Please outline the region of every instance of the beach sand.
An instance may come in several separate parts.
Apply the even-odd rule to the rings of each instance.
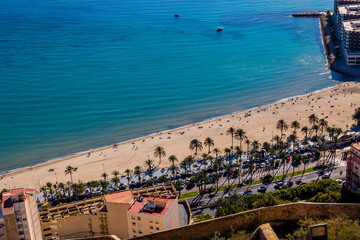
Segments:
[[[70,176],[63,173],[68,164],[79,169],[73,174],[74,183],[78,181],[100,180],[103,169],[111,176],[111,171],[118,170],[122,174],[126,168],[133,169],[137,164],[146,170],[145,161],[149,157],[155,160],[156,166],[159,161],[153,154],[155,147],[162,146],[166,152],[166,156],[162,160],[160,167],[169,167],[168,157],[175,154],[180,161],[194,152],[189,149],[189,142],[195,138],[203,142],[206,137],[211,137],[214,141],[216,147],[222,150],[226,147],[231,146],[231,137],[226,135],[226,130],[230,127],[243,128],[251,141],[258,140],[261,144],[265,141],[271,142],[272,136],[280,135],[280,131],[276,129],[276,124],[279,119],[283,119],[289,124],[295,120],[299,121],[301,126],[309,126],[308,116],[313,113],[327,120],[330,126],[341,127],[344,131],[354,123],[351,116],[356,108],[360,107],[360,83],[354,82],[345,82],[334,87],[308,94],[292,98],[250,110],[232,114],[163,132],[125,142],[119,143],[117,149],[110,146],[92,150],[89,158],[87,152],[59,159],[45,163],[7,173],[0,182],[0,188],[28,187],[37,189],[48,182],[56,183],[56,181],[65,183],[70,180]],[[205,147],[197,154],[207,153],[209,148]],[[284,133],[288,136],[294,130],[290,128]],[[298,129],[297,134],[301,139],[304,137]],[[234,139],[234,146],[239,145],[239,141]],[[241,145],[246,151],[246,143]],[[250,115],[245,118],[245,114]]]

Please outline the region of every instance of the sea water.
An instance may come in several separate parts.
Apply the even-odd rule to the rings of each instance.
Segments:
[[[306,93],[334,85],[338,81],[327,68],[322,47],[318,18],[293,18],[289,15],[294,12],[332,9],[332,0],[250,0],[246,1],[232,0],[103,0],[6,0],[1,2],[0,21],[0,172],[41,162],[73,153],[133,138],[217,116],[269,103],[283,98]],[[216,27],[224,27],[223,32],[217,32]]]

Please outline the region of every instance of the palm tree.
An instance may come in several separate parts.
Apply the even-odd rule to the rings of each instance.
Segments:
[[[280,147],[279,146],[280,140],[281,142],[281,137],[277,135],[276,134],[273,138],[273,139],[276,143],[276,148]]]
[[[296,134],[296,130],[300,128],[300,123],[299,122],[295,120],[295,122],[294,120],[291,124],[291,126],[294,130],[295,135]]]
[[[106,179],[108,176],[108,174],[104,172],[104,173],[101,174],[101,175],[104,179],[105,182],[106,180]]]
[[[118,176],[120,173],[120,172],[116,170],[112,172],[112,175],[116,178],[118,178]]]
[[[125,170],[126,177],[128,181],[128,185],[130,182],[132,170],[128,169]]]
[[[247,145],[247,155],[249,152],[249,147],[251,143],[252,142],[248,139],[246,139],[245,142]]]
[[[140,166],[136,166],[134,169],[134,174],[138,177],[138,181],[140,184],[141,180],[141,175],[142,171]]]
[[[252,143],[252,151],[255,152],[260,148],[261,144],[256,140],[255,139]]]
[[[326,128],[328,126],[328,122],[323,118],[319,120],[319,123],[321,134],[323,133],[325,127]]]
[[[215,159],[217,159],[219,154],[221,154],[221,152],[218,148],[214,148],[213,151],[213,152],[215,155]]]
[[[150,159],[149,159],[145,161],[145,164],[148,168],[148,170],[151,174],[152,170],[152,167],[154,163],[154,160]]]
[[[284,129],[286,131],[288,128],[288,126],[286,122],[282,119],[280,119],[277,123],[276,128],[281,131],[281,138],[283,137],[283,133]]]
[[[231,148],[233,148],[233,140],[235,132],[235,128],[231,127],[226,131],[226,135],[230,135],[231,137],[231,139],[232,143]]]
[[[186,158],[182,161],[181,161],[180,165],[182,169],[183,168],[185,172],[186,174],[187,172],[188,164]]]
[[[166,156],[166,153],[163,147],[157,146],[159,147],[156,147],[154,151],[154,155],[155,157],[159,157],[159,164],[161,164],[161,158]]]
[[[214,140],[212,138],[208,137],[207,137],[204,142],[204,145],[208,147],[208,153],[212,152],[210,150],[210,149],[213,145],[214,147]]]
[[[262,147],[268,154],[269,152],[271,147],[269,143],[267,142],[263,142],[262,146],[264,147]]]
[[[172,165],[173,167],[174,165],[174,163],[178,161],[177,157],[175,155],[171,155],[171,157],[170,155],[168,159],[169,161]]]
[[[225,148],[224,151],[224,152],[227,156],[227,159],[230,160],[231,151],[233,151],[229,148]]]
[[[314,130],[317,138],[318,136],[318,134],[319,126],[314,124],[311,129],[313,132]]]
[[[238,146],[236,146],[235,149],[235,153],[238,158],[241,158],[242,153],[243,153],[240,147]]]
[[[175,171],[176,173],[177,167],[174,165],[172,165],[167,169],[171,171],[173,176],[175,176]]]
[[[294,151],[294,149],[295,143],[298,138],[296,135],[297,134],[291,134],[290,136],[289,134],[288,141],[293,143],[292,147],[292,151]]]
[[[201,141],[197,140],[198,139],[193,139],[190,143],[189,149],[190,148],[192,150],[196,149],[195,150],[195,155],[197,155],[198,148],[201,151],[203,148]]]
[[[77,169],[78,168],[73,168],[73,167],[69,165],[69,166],[66,167],[65,171],[65,175],[66,175],[70,174],[71,182],[72,184],[73,182],[73,178],[72,177],[73,171],[74,173]]]
[[[308,137],[308,134],[309,130],[307,126],[303,126],[305,127],[302,127],[301,132],[305,135],[305,139],[309,138]]]
[[[239,128],[240,129],[236,129],[235,133],[235,137],[238,141],[239,139],[240,149],[242,146],[242,141],[246,139],[246,133],[243,129]]]
[[[120,181],[118,177],[114,177],[113,176],[112,181],[116,187],[117,186],[119,186],[117,185],[121,182]]]
[[[195,161],[193,156],[189,155],[184,159],[188,166],[191,173],[191,167],[192,165]]]
[[[308,117],[310,125],[315,125],[317,122],[318,124],[319,118],[314,114],[312,114]]]

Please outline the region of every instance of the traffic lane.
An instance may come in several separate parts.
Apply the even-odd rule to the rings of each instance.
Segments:
[[[251,190],[253,194],[258,194],[257,190],[262,184],[256,184],[249,186],[244,186],[240,188],[234,189],[227,191],[220,191],[217,193],[207,194],[200,196],[188,198],[189,202],[195,202],[200,205],[206,205],[215,203],[219,198],[222,198],[229,194],[235,193],[241,196],[247,189]],[[296,182],[301,179],[305,183],[309,183],[313,181],[319,180],[323,179],[319,175],[318,171],[312,172],[307,174],[295,176],[296,177],[290,177],[285,179],[284,184],[290,180],[294,182],[293,186],[297,186]],[[333,170],[330,177],[333,179],[345,177],[345,173],[344,172],[346,167],[342,166],[337,168]],[[275,182],[273,182],[269,184],[268,183],[266,192],[272,192],[276,190],[274,186],[275,186]],[[340,174],[341,170],[343,172],[341,176]]]

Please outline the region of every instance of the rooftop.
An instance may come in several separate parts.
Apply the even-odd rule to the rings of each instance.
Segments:
[[[13,189],[8,192],[4,192],[2,195],[2,210],[6,209],[10,209],[13,207],[13,203],[16,202],[22,202],[29,196],[34,194],[35,190],[31,189],[17,188],[18,189]]]
[[[176,197],[154,196],[143,196],[141,199],[141,197],[136,201],[133,204],[129,209],[128,212],[140,213],[143,214],[155,216],[164,216],[167,212],[176,199]]]
[[[360,14],[360,1],[359,3],[351,5],[343,5],[338,7],[338,10],[340,14],[349,15],[359,16]]]
[[[347,21],[343,21],[343,23],[345,31],[360,32],[360,20],[345,20]]]
[[[130,190],[125,191],[116,193],[110,194],[105,195],[105,200],[106,202],[119,203],[132,203],[133,197],[132,191]]]
[[[352,143],[352,145],[351,146],[357,150],[360,151],[360,142],[355,142],[357,143]]]

